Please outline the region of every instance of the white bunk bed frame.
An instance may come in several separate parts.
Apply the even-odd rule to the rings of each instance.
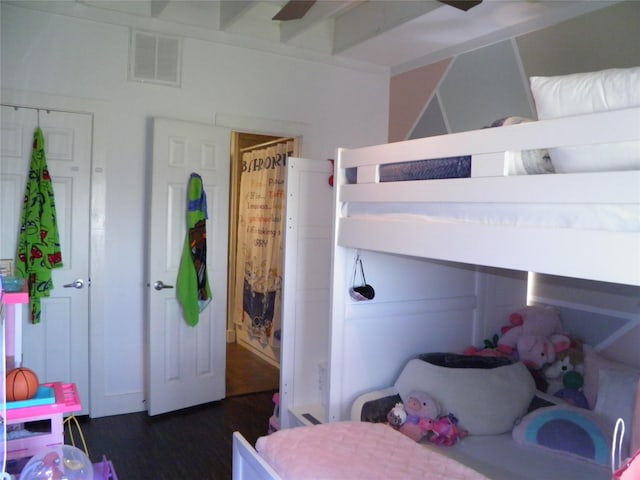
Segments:
[[[544,226],[526,226],[447,221],[431,222],[414,215],[389,218],[383,214],[350,215],[350,206],[357,204],[403,204],[407,205],[455,203],[474,204],[508,204],[512,205],[551,204],[561,209],[565,205],[620,205],[640,209],[640,170],[512,176],[505,176],[508,152],[567,146],[604,144],[640,140],[640,108],[636,108],[555,119],[354,149],[338,149],[335,202],[332,301],[332,323],[329,335],[330,351],[329,361],[330,381],[325,421],[346,420],[342,380],[337,373],[344,355],[344,316],[348,308],[349,274],[344,274],[353,259],[353,251],[358,249],[426,259],[533,272],[629,285],[640,286],[640,230],[621,231]],[[472,153],[472,178],[379,183],[379,166],[390,163],[466,155]],[[276,479],[280,478],[241,435],[235,433],[233,455],[234,479]],[[358,168],[357,184],[346,183],[346,168]]]
[[[377,203],[440,203],[553,204],[560,207],[570,204],[596,205],[611,204],[640,205],[640,171],[629,171],[510,176],[504,176],[507,152],[565,146],[610,143],[640,139],[640,108],[627,109],[474,131],[355,149],[340,149],[338,157],[337,245],[428,258],[633,285],[640,285],[640,232],[624,232],[509,225],[486,225],[473,223],[427,222],[415,217],[389,221],[384,216],[351,217],[346,213],[349,206],[358,202]],[[472,152],[472,178],[377,183],[378,165],[421,159],[466,155]],[[343,168],[358,167],[358,184],[344,184]],[[588,261],[598,257],[606,248],[607,262]],[[473,248],[468,248],[469,239],[473,239]]]

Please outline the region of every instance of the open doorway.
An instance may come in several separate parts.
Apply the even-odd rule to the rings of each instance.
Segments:
[[[231,153],[230,218],[229,251],[227,354],[227,396],[279,389],[281,295],[280,294],[282,257],[282,230],[284,226],[284,178],[286,170],[286,157],[298,155],[298,141],[292,137],[284,137],[236,131],[232,132]]]

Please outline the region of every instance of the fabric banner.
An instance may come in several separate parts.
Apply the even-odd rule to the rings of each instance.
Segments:
[[[16,257],[16,275],[27,280],[30,295],[31,323],[36,324],[40,322],[41,312],[41,298],[50,296],[50,291],[54,288],[51,270],[63,266],[57,221],[53,185],[47,164],[45,152],[45,141],[43,131],[38,127],[34,134],[32,155],[25,192],[21,220]]]
[[[236,281],[234,299],[234,318],[236,323],[240,323],[250,336],[259,341],[261,345],[275,347],[279,346],[281,318],[281,287],[284,214],[286,159],[292,152],[294,142],[290,140],[243,153],[242,170],[239,193],[236,270]]]

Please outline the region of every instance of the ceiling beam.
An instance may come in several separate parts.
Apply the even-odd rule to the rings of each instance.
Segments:
[[[440,2],[461,10],[466,11],[482,3],[482,0],[439,0]]]
[[[223,0],[219,2],[219,23],[218,30],[224,30],[228,28],[234,23],[251,7],[258,2],[251,0]]]
[[[292,21],[297,20],[305,16],[307,12],[311,9],[316,2],[316,0],[289,0],[272,18],[272,20],[283,21]]]
[[[137,1],[127,2],[112,0],[76,0],[77,3],[91,7],[99,8],[110,11],[114,11],[133,15],[137,15],[145,17],[149,17],[151,14],[151,9],[150,2],[146,1]],[[67,2],[41,2],[45,4],[50,3],[69,3]],[[24,2],[25,4],[30,2]]]
[[[291,39],[301,34],[321,22],[333,19],[346,10],[351,8],[355,4],[362,3],[362,1],[320,1],[315,3],[313,7],[302,19],[298,20],[280,23],[280,38],[282,42],[286,42]]]
[[[363,2],[335,19],[334,44],[333,53],[338,54],[358,44],[392,29],[437,8],[444,7],[440,2],[430,0],[419,1],[411,1],[400,0],[396,1],[383,1]]]
[[[151,0],[151,16],[154,18],[158,18],[162,12],[166,8],[169,3],[169,0]]]

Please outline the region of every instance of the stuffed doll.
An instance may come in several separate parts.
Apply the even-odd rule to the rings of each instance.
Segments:
[[[435,400],[425,392],[417,391],[411,391],[402,404],[406,415],[405,421],[396,427],[401,432],[416,441],[420,441],[430,430],[433,422],[439,416],[439,407]],[[390,425],[395,426],[401,419],[403,415],[398,409],[398,404],[389,412],[388,417]]]
[[[403,404],[399,402],[388,412],[387,416],[387,420],[390,426],[398,429],[406,422],[407,418],[407,414]]]
[[[453,414],[449,413],[450,414],[439,417],[436,421],[432,422],[431,428],[428,434],[428,440],[431,442],[439,445],[450,446],[454,445],[458,440],[467,436],[468,432],[458,427],[458,419]]]
[[[578,340],[574,340],[570,348],[557,354],[556,361],[544,369],[544,375],[548,385],[546,393],[556,396],[577,407],[584,408],[588,408],[588,403],[582,389],[584,382],[584,353],[582,347],[582,342]]]
[[[584,383],[584,378],[582,374],[576,371],[570,371],[563,375],[563,387],[556,391],[553,395],[576,407],[589,409],[588,401],[582,390],[582,387]]]
[[[499,350],[498,349],[498,345],[499,337],[496,333],[490,338],[484,339],[484,348],[480,349],[474,346],[470,346],[466,348],[463,352],[464,355],[472,356],[495,357],[510,357],[510,355]]]
[[[546,393],[553,395],[563,388],[572,388],[578,390],[583,386],[579,380],[584,373],[584,353],[582,347],[582,342],[578,340],[573,340],[572,345],[567,349],[561,352],[557,353],[555,361],[544,368],[544,376],[548,383],[548,387]],[[571,375],[566,375],[570,372],[576,372]],[[563,378],[567,376],[566,382]]]
[[[517,358],[527,365],[530,369],[537,369],[555,361],[556,354],[570,347],[570,338],[564,334],[558,311],[554,308],[549,306],[527,306],[510,315],[511,326],[503,328],[503,334],[498,343],[498,351],[509,354],[517,353]]]

